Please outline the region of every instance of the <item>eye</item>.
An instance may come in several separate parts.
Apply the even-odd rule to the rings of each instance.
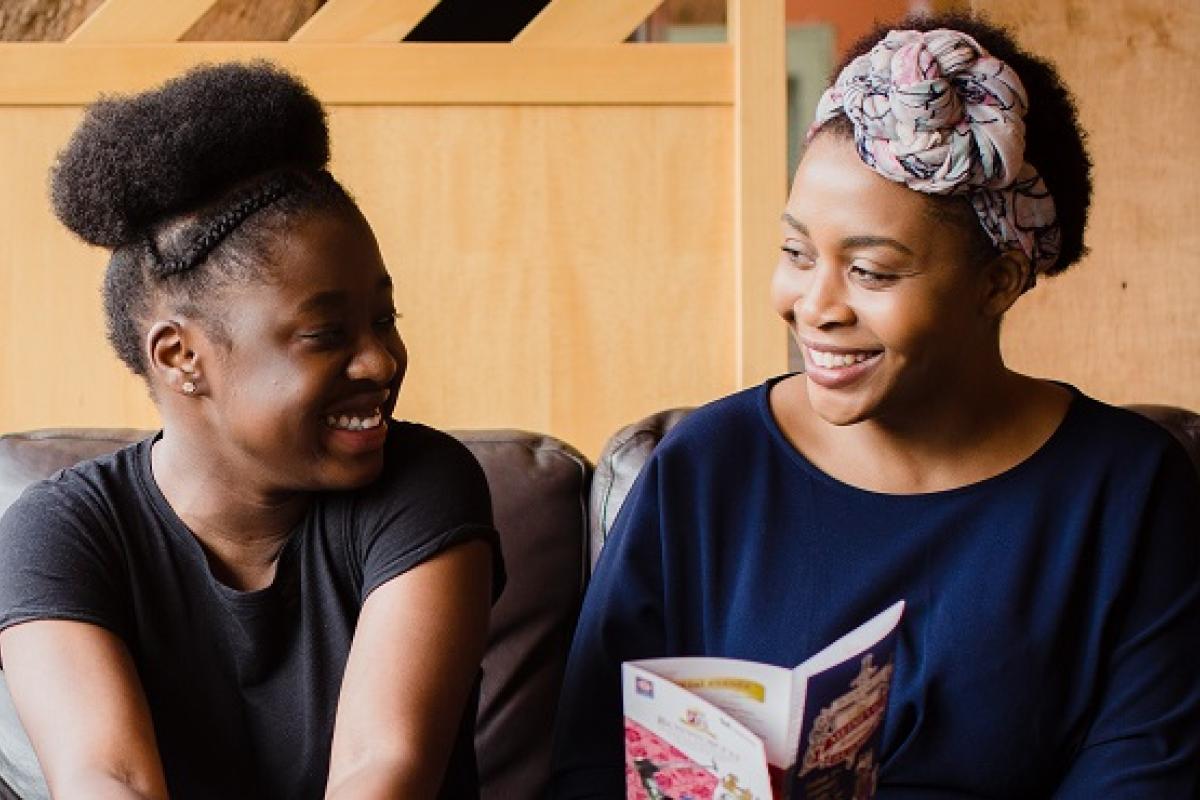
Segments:
[[[899,276],[889,273],[877,271],[861,264],[856,263],[851,265],[849,271],[858,283],[869,288],[879,288],[893,284]]]
[[[374,324],[377,328],[386,329],[390,329],[395,327],[396,323],[400,316],[394,309],[391,309],[375,319]]]
[[[793,265],[800,267],[807,267],[812,265],[813,259],[808,253],[796,246],[791,244],[783,244],[780,249],[786,260]]]
[[[299,334],[299,338],[305,341],[321,347],[332,347],[339,346],[346,341],[346,334],[344,328],[332,326],[307,331]]]

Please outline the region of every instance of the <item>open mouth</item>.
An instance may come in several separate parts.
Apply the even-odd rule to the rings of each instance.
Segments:
[[[330,414],[325,417],[325,424],[329,427],[336,430],[357,431],[371,430],[379,427],[383,421],[382,411],[377,407],[366,414]]]
[[[845,369],[867,361],[880,355],[882,351],[845,351],[835,352],[819,350],[810,346],[806,348],[810,359],[813,365],[820,368],[834,370]]]

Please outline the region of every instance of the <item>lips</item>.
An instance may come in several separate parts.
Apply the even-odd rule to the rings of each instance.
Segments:
[[[883,351],[878,349],[854,349],[845,347],[821,345],[805,342],[802,349],[805,357],[806,373],[812,382],[827,389],[834,389],[846,387],[871,372],[879,362]]]
[[[838,369],[851,366],[856,363],[860,363],[874,356],[875,352],[862,351],[847,353],[835,353],[810,349],[809,353],[812,360],[818,367],[829,369]]]
[[[380,426],[383,420],[382,413],[378,407],[365,414],[328,414],[324,420],[327,426],[336,430],[358,431],[374,429]]]
[[[362,394],[332,406],[323,413],[322,420],[328,433],[328,441],[334,449],[356,457],[382,448],[387,436],[387,426],[388,401],[391,396],[390,390]]]

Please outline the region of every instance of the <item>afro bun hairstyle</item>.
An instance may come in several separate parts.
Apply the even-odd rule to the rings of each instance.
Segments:
[[[225,335],[223,289],[238,280],[259,279],[274,266],[272,248],[294,220],[317,211],[358,214],[356,203],[326,169],[331,154],[324,108],[299,79],[266,61],[200,66],[144,94],[103,98],[90,107],[51,171],[50,192],[55,212],[64,225],[88,243],[112,249],[103,290],[108,337],[117,354],[134,373],[151,379],[144,339],[158,300],[199,318],[216,338]]]
[[[51,173],[50,194],[55,213],[65,226],[88,243],[114,249],[141,239],[159,220],[199,204],[252,177],[280,168],[322,171],[330,159],[326,113],[311,92],[296,77],[264,61],[199,66],[153,90],[133,96],[106,97],[93,104],[58,159]]]

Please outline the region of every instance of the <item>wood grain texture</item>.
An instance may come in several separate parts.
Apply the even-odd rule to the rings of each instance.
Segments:
[[[731,110],[703,108],[489,108],[469,109],[336,109],[333,116],[334,168],[360,200],[375,229],[396,282],[401,324],[413,360],[400,403],[405,415],[448,427],[516,427],[554,433],[596,457],[604,440],[622,425],[663,407],[703,402],[733,389],[733,282],[726,255],[730,250]]]
[[[662,0],[564,0],[553,0],[513,39],[514,43],[524,45],[589,45],[615,44],[623,41],[661,4]]]
[[[784,9],[782,0],[729,0],[729,39],[735,50],[734,229],[733,262],[736,274],[736,351],[735,380],[739,386],[749,386],[787,369],[787,336],[768,299],[770,277],[778,257],[778,220],[786,199],[787,174]]]
[[[441,0],[328,0],[290,39],[294,42],[320,43],[341,42],[400,42]]]
[[[173,42],[180,38],[215,4],[217,0],[173,0],[166,2],[159,0],[107,0],[67,37],[67,42],[74,44]]]
[[[0,41],[61,41],[79,26],[104,0],[3,0],[0,4]]]
[[[574,48],[529,46],[517,48],[509,44],[367,44],[323,45],[264,42],[189,42],[157,45],[76,45],[56,43],[0,43],[0,105],[71,105],[91,102],[101,93],[127,93],[144,90],[198,63],[235,59],[265,58],[278,62],[303,77],[323,101],[338,104],[686,104],[730,104],[733,98],[732,49],[722,44],[673,45],[669,44],[619,45]]]
[[[112,353],[105,338],[99,294],[107,253],[83,245],[62,228],[50,211],[46,190],[46,173],[57,151],[79,120],[78,109],[0,109],[0,185],[0,214],[10,235],[0,236],[0,431],[63,426],[153,426],[157,418],[142,382],[130,374]]]
[[[286,41],[322,6],[323,0],[218,0],[181,39],[184,41]]]
[[[518,427],[557,434],[596,456],[604,439],[622,425],[663,407],[702,402],[734,389],[734,277],[731,269],[732,112],[731,108],[497,107],[334,107],[331,112],[335,170],[359,200],[375,230],[397,285],[397,300],[413,363],[400,401],[402,414],[444,427]],[[51,216],[45,196],[46,171],[80,115],[76,109],[0,108],[0,136],[10,145],[0,152],[0,213],[21,236],[0,237],[0,431],[71,425],[152,426],[156,418],[142,386],[108,353],[98,294],[105,254],[77,243]]]
[[[1200,68],[1200,4],[1160,0],[1113,0],[1099,4],[1080,0],[975,0],[974,6],[1013,28],[1022,44],[1052,60],[1075,93],[1095,164],[1095,199],[1087,236],[1091,254],[1062,276],[1046,281],[1021,300],[1006,322],[1004,348],[1009,364],[1021,371],[1063,379],[1106,401],[1167,403],[1200,410],[1200,254],[1200,137],[1200,106],[1192,77]]]
[[[233,41],[238,40],[268,41],[288,39],[322,4],[322,0],[217,0],[181,38],[185,40]],[[105,0],[0,0],[0,41],[61,41],[78,28],[86,18],[102,4]]]
[[[771,325],[782,369],[784,336],[770,314],[766,293],[771,259],[739,258],[756,247],[773,256],[775,219],[782,201],[782,170],[763,182],[775,154],[754,152],[776,134],[757,124],[747,137],[735,137],[735,124],[758,108],[769,119],[771,92],[752,86],[752,75],[771,77],[769,55],[746,72],[736,113],[733,45],[558,46],[187,42],[149,45],[0,44],[0,138],[10,145],[0,159],[0,211],[20,235],[0,243],[0,430],[72,425],[153,426],[157,418],[143,386],[108,352],[98,294],[105,254],[79,244],[52,218],[44,195],[47,170],[79,118],[79,106],[104,93],[140,91],[200,61],[269,57],[301,74],[331,110],[335,172],[347,183],[372,221],[396,281],[403,329],[414,358],[400,407],[404,415],[445,427],[520,427],[557,434],[593,455],[616,428],[662,407],[698,404],[738,388],[746,359],[746,310]],[[756,193],[767,237],[753,245],[734,225],[737,187]],[[741,52],[759,53],[748,37]]]

